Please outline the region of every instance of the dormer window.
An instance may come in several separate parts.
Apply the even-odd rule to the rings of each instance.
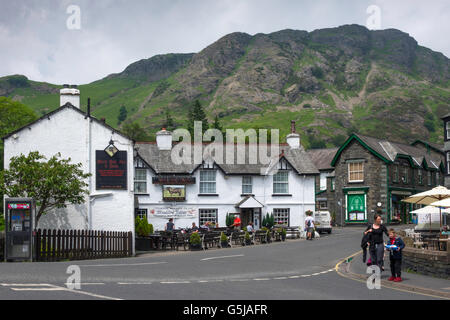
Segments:
[[[201,170],[200,173],[200,194],[215,194],[216,192],[216,170]]]
[[[243,176],[242,179],[242,194],[252,194],[252,177],[250,176]]]
[[[446,135],[446,140],[449,140],[450,138],[450,121],[446,121],[445,123]]]

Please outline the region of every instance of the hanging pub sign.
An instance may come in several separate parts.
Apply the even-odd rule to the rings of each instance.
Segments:
[[[127,151],[119,151],[115,149],[108,148],[104,150],[96,150],[96,190],[106,189],[127,190]]]
[[[166,201],[185,201],[185,185],[163,185],[163,200]]]

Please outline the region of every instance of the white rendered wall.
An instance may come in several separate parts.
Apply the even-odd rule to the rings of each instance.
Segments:
[[[179,218],[174,221],[176,228],[186,228],[191,227],[192,222],[199,223],[198,209],[217,209],[219,226],[224,227],[227,213],[236,213],[240,210],[234,206],[243,199],[242,195],[242,176],[225,176],[221,170],[217,170],[216,179],[216,192],[219,196],[199,196],[199,192],[200,170],[195,171],[196,185],[186,185],[186,201],[182,202],[165,202],[162,198],[162,186],[152,184],[153,171],[147,169],[147,191],[148,195],[139,195],[139,209],[147,209],[149,223],[153,224],[155,230],[164,230],[164,226],[168,221],[166,218],[152,217],[151,210],[157,208],[172,207],[195,208],[197,213],[196,217],[190,218]],[[315,180],[314,176],[300,176],[290,169],[289,174],[289,194],[292,196],[272,196],[273,192],[273,176],[252,176],[253,193],[255,198],[265,206],[262,209],[262,220],[266,213],[272,213],[274,208],[290,208],[290,225],[304,227],[304,212],[308,210],[314,211],[315,207]]]
[[[89,173],[88,138],[89,124],[91,128],[92,145],[91,150],[91,171],[92,175],[90,187],[91,197],[86,196],[86,203],[79,205],[70,205],[64,209],[57,209],[41,217],[37,228],[84,229],[115,231],[134,231],[134,206],[133,183],[134,178],[133,161],[133,150],[132,141],[117,134],[112,134],[111,130],[94,121],[89,121],[80,113],[70,108],[66,108],[52,115],[47,119],[45,118],[30,127],[19,132],[17,140],[11,137],[5,140],[5,168],[9,166],[11,157],[22,154],[27,154],[32,151],[37,151],[49,158],[60,151],[62,158],[71,158],[71,163],[82,163],[82,170]],[[128,153],[128,190],[119,191],[111,190],[95,191],[95,151],[105,149],[112,137],[117,148]],[[108,194],[107,197],[97,198],[97,194]],[[91,215],[89,215],[89,198],[91,205]]]

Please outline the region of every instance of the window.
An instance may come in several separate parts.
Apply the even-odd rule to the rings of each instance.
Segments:
[[[319,207],[321,210],[326,209],[328,208],[327,203],[327,201],[319,201]]]
[[[274,209],[273,212],[274,220],[275,224],[282,224],[288,226],[289,226],[289,221],[290,209],[288,208],[280,208],[278,209]]]
[[[243,176],[242,179],[242,194],[252,194],[252,177],[250,176]]]
[[[335,178],[334,177],[330,179],[331,187],[331,191],[335,191]]]
[[[449,140],[450,138],[450,121],[446,122],[446,139]]]
[[[418,184],[423,185],[423,174],[422,169],[418,169]]]
[[[440,185],[440,175],[438,171],[436,173],[436,178],[435,185]]]
[[[403,179],[403,183],[406,184],[408,183],[408,178],[409,180],[408,173],[409,169],[406,167],[404,168]]]
[[[397,165],[394,166],[393,178],[393,182],[399,182],[399,166]]]
[[[147,209],[136,209],[136,217],[138,217],[142,219],[147,219]]]
[[[216,192],[216,171],[214,170],[204,170],[200,171],[200,193],[203,194],[215,194]]]
[[[288,171],[278,171],[273,177],[273,193],[276,194],[286,194],[289,192],[288,179]]]
[[[431,186],[432,184],[432,176],[431,171],[428,171],[427,174],[428,186]]]
[[[363,162],[352,162],[348,164],[349,172],[349,182],[360,182],[364,181],[364,166]]]
[[[450,174],[450,152],[447,152],[446,154],[447,170],[447,174]]]
[[[213,222],[216,224],[218,220],[217,217],[217,209],[199,209],[199,226],[201,226],[205,224],[207,222]]]
[[[135,168],[135,174],[134,189],[136,194],[143,194],[147,193],[147,170],[145,169],[139,169]]]

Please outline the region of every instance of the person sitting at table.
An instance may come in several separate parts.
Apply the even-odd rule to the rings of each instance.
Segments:
[[[173,218],[170,218],[168,223],[167,223],[165,227],[165,231],[173,232],[173,231],[175,227],[174,223],[173,222]]]
[[[209,230],[209,222],[208,221],[206,222],[201,226],[199,227],[206,230]]]
[[[194,223],[193,221],[191,231],[194,232],[198,232],[199,230],[198,226],[197,228],[195,221]]]
[[[248,231],[251,235],[254,231],[253,223],[251,222],[250,222],[249,223],[247,226],[247,233]]]

